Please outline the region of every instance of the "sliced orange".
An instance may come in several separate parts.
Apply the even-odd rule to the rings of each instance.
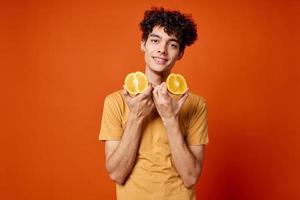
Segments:
[[[137,72],[129,73],[126,77],[124,82],[126,90],[132,95],[135,95],[143,92],[147,89],[148,85],[148,81],[146,76],[143,72],[139,72],[139,71]]]
[[[169,92],[176,95],[180,95],[185,93],[187,89],[187,84],[184,77],[182,75],[178,74],[171,73],[167,78],[166,82],[167,88]]]

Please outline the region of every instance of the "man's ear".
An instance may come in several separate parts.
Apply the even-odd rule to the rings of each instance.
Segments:
[[[141,42],[141,51],[144,52],[145,52],[145,41],[143,39]]]
[[[179,60],[183,57],[184,53],[184,50],[183,50],[180,52],[179,53],[177,57],[177,60]]]

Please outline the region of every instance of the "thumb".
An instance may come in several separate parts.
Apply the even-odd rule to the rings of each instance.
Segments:
[[[125,86],[123,84],[123,89],[122,93],[126,101],[128,101],[130,97],[130,95],[127,90]]]
[[[178,104],[180,108],[186,100],[189,94],[189,90],[187,88],[187,90],[184,94],[184,95],[179,99]]]
[[[161,86],[160,90],[162,95],[166,96],[168,93],[167,87],[165,82],[164,81],[161,85]]]

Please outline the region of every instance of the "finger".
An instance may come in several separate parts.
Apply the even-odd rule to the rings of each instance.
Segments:
[[[147,106],[152,103],[152,98],[146,98],[148,99],[143,99],[143,101],[144,101],[146,106]]]
[[[152,85],[150,83],[148,87],[145,91],[146,96],[152,95],[151,94],[151,93],[153,89]]]
[[[147,98],[152,95],[151,94],[151,93],[153,89],[152,85],[150,84],[147,88],[142,94],[141,92],[140,98],[143,99]]]
[[[157,86],[157,91],[158,97],[161,95],[162,91],[162,84],[161,84]]]
[[[151,100],[147,101],[147,104],[145,104],[149,107],[147,108],[151,108],[154,103],[153,100]]]
[[[159,90],[159,85],[154,87],[152,92],[153,94],[157,94],[158,88]]]
[[[159,84],[159,92],[162,94],[166,92],[166,85],[164,81],[160,86]]]
[[[154,103],[156,103],[158,98],[158,92],[159,86],[157,86],[153,89],[152,93],[153,95],[153,99]]]
[[[185,94],[187,94],[188,96],[189,92],[189,88],[187,88],[185,92]]]
[[[127,90],[125,86],[123,84],[123,89],[122,93],[125,99],[128,100],[130,97],[130,95]]]
[[[164,96],[168,94],[167,87],[165,82],[164,81],[161,85],[160,90],[160,94]]]
[[[150,110],[152,110],[152,112],[155,108],[155,103],[153,101],[150,106]]]
[[[162,83],[158,89],[158,97],[159,99],[164,101],[169,99],[170,97],[170,96],[167,90],[166,85],[165,83]]]
[[[187,89],[183,96],[182,95],[178,101],[179,107],[181,107],[188,97],[189,93],[189,89]]]

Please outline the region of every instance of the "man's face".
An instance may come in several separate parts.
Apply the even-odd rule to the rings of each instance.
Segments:
[[[180,59],[184,53],[179,51],[179,42],[177,38],[173,35],[169,35],[165,32],[163,27],[158,26],[154,26],[152,31],[149,35],[146,42],[142,41],[141,43],[141,47],[142,49],[145,53],[145,57],[146,67],[153,71],[157,73],[166,73],[170,71],[174,65],[176,61]]]

